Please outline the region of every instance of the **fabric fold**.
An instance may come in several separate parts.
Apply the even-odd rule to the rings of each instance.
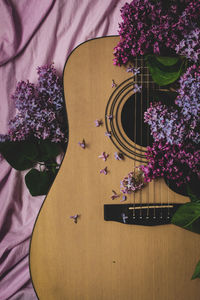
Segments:
[[[47,16],[49,12],[53,6],[54,0],[45,1],[35,0],[26,0],[21,1],[14,0],[10,1],[1,1],[0,4],[0,65],[4,64],[20,53],[24,48],[40,26]]]

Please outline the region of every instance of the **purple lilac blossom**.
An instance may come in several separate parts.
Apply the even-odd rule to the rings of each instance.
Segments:
[[[95,120],[95,126],[98,127],[102,126],[103,124],[102,120]]]
[[[165,139],[167,143],[173,144],[177,144],[182,143],[189,140],[197,144],[200,144],[200,67],[195,64],[189,67],[185,73],[180,79],[179,83],[180,87],[178,91],[178,95],[175,101],[176,105],[181,109],[176,109],[172,107],[168,107],[159,103],[153,104],[155,105],[150,104],[150,106],[144,114],[144,121],[150,125],[151,133],[155,141],[159,141]]]
[[[122,193],[127,194],[131,194],[129,193],[135,192],[139,190],[143,187],[144,187],[144,177],[143,170],[140,168],[136,168],[135,170],[131,172],[126,176],[125,176],[121,182],[121,189]]]
[[[86,147],[86,144],[84,139],[83,138],[82,142],[78,142],[78,145],[83,149],[87,148]]]
[[[116,160],[120,160],[120,161],[124,159],[124,157],[122,153],[115,152],[114,155],[114,156]]]
[[[122,213],[121,215],[122,217],[123,223],[126,223],[126,221],[128,218],[129,217],[124,214],[126,213]]]
[[[148,109],[144,114],[144,121],[150,126],[151,134],[153,137],[155,141],[166,140],[166,142],[170,143],[171,144],[178,144],[182,142],[186,137],[187,139],[187,134],[185,122],[183,115],[180,114],[175,108],[164,105],[160,102],[155,104],[150,103],[150,107]]]
[[[187,125],[188,137],[192,140],[197,144],[200,142],[200,67],[195,64],[189,67],[185,73],[180,79],[179,84],[180,82],[180,87],[178,91],[179,94],[174,102],[181,108],[181,113]]]
[[[111,115],[106,115],[106,116],[108,120],[112,120],[113,119],[113,115],[109,114]]]
[[[141,167],[144,173],[144,178],[145,182],[148,182],[159,177],[164,177],[175,182],[179,186],[186,183],[190,182],[191,178],[196,175],[200,178],[200,151],[196,145],[189,143],[185,145],[180,144],[178,145],[172,145],[163,141],[158,142],[154,142],[152,146],[146,148],[148,149],[146,155],[148,161],[147,165]]]
[[[180,55],[184,56],[189,59],[195,62],[197,62],[200,58],[200,29],[198,28],[194,28],[189,34],[185,36],[183,40],[182,40],[176,45],[175,49],[177,54]]]
[[[123,195],[121,200],[119,201],[122,202],[123,202],[127,200],[127,196]]]
[[[5,134],[6,135],[0,134],[0,143],[7,142],[5,141],[10,141],[10,136]]]
[[[117,86],[117,85],[113,79],[112,81],[112,88],[118,87]]]
[[[107,175],[108,171],[107,172],[107,167],[105,167],[105,168],[100,170],[100,174],[102,174]]]
[[[105,153],[107,152],[101,152],[103,153],[99,156],[98,157],[102,159],[104,160],[102,161],[106,161],[109,156],[110,155]]]
[[[112,192],[113,193],[111,197],[112,201],[113,200],[117,198],[120,197],[120,194],[117,194],[113,189]]]
[[[105,132],[105,136],[109,137],[110,139],[111,137],[111,132]]]
[[[133,92],[135,93],[139,92],[140,94],[142,87],[142,85],[139,86],[139,85],[135,83],[134,86]]]
[[[121,9],[122,22],[119,25],[119,29],[120,41],[114,49],[114,64],[117,65],[127,64],[128,61],[131,61],[131,58],[140,55],[144,55],[148,53],[153,53],[157,55],[161,55],[166,52],[166,48],[171,48],[173,53],[175,53],[175,47],[191,30],[198,22],[200,11],[200,0],[183,0],[178,3],[176,1],[172,1],[168,8],[164,7],[161,1],[139,0],[134,0],[130,3],[126,3]]]
[[[15,92],[12,96],[12,98],[15,102],[17,110],[17,114],[9,123],[9,131],[8,133],[12,141],[20,141],[34,137],[38,139],[47,139],[53,142],[66,142],[67,131],[66,124],[64,117],[65,112],[64,110],[63,87],[61,79],[57,76],[55,68],[51,65],[46,65],[38,68],[38,84],[33,84],[28,81],[24,81],[18,82]]]
[[[78,223],[77,222],[79,215],[77,214],[69,217],[74,220],[74,223]]]
[[[129,67],[125,70],[128,72],[132,72],[134,76],[138,74],[140,74],[140,68],[138,67],[139,68],[135,68],[133,65],[133,68],[130,64]]]

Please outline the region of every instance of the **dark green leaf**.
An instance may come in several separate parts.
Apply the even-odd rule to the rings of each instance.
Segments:
[[[191,201],[192,202],[196,202],[200,203],[200,198],[195,194],[193,192],[190,186],[188,184],[187,187],[187,193]]]
[[[158,62],[159,62],[165,66],[171,66],[177,64],[179,62],[180,58],[176,56],[172,57],[174,56],[169,57],[165,56],[158,56],[154,57],[156,58]]]
[[[12,142],[7,142],[9,141],[0,144],[0,151],[4,157],[12,167],[18,170],[25,170],[30,168],[35,164],[38,153],[38,151],[35,142],[30,141]]]
[[[185,64],[185,60],[181,59],[181,58],[176,61],[176,63],[174,58],[171,59],[166,57],[159,58],[154,55],[147,55],[146,57],[146,61],[154,82],[161,86],[164,86],[172,83],[176,81],[180,76],[183,73]],[[173,59],[174,60],[174,64],[172,64]]]
[[[54,143],[46,140],[42,140],[38,142],[38,161],[43,162],[48,161],[52,159],[55,159],[57,155],[61,153],[62,149],[59,143]]]
[[[32,196],[45,195],[47,194],[54,180],[56,174],[51,173],[53,172],[47,171],[42,171],[42,172],[35,169],[31,169],[26,175],[25,178],[25,182]]]
[[[200,181],[199,177],[197,175],[193,175],[195,176],[192,176],[190,181],[186,186],[187,194],[190,198],[191,202],[200,202],[200,188],[199,190]]]
[[[191,279],[194,280],[192,279],[200,278],[200,260],[197,264],[194,272]]]
[[[176,212],[172,218],[171,222],[176,225],[193,232],[198,233],[200,234],[200,203],[192,202],[188,202],[190,203],[183,204]]]

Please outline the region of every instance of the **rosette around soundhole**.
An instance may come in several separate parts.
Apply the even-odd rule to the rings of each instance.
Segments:
[[[149,129],[148,125],[144,123],[144,111],[146,111],[149,106],[150,101],[152,95],[149,89],[142,87],[140,91],[135,92],[135,83],[132,76],[130,78],[121,83],[114,91],[110,97],[107,104],[105,114],[105,120],[107,132],[111,132],[111,140],[114,144],[118,150],[128,157],[137,161],[144,163],[146,163],[146,158],[145,154],[147,146],[151,144],[152,140]]]

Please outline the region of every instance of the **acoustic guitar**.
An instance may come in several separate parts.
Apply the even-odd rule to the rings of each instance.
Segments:
[[[33,284],[39,299],[44,300],[146,300],[200,300],[200,285],[198,280],[191,280],[195,265],[199,259],[200,249],[199,236],[169,223],[174,212],[181,203],[189,202],[189,198],[169,188],[163,179],[153,181],[137,192],[128,194],[124,199],[120,189],[120,182],[128,173],[136,171],[138,166],[146,163],[145,151],[150,139],[149,130],[143,122],[143,113],[151,102],[156,101],[153,94],[164,92],[153,83],[143,58],[135,58],[134,65],[141,73],[135,74],[126,71],[125,67],[117,67],[113,65],[113,49],[118,42],[119,36],[100,38],[85,42],[75,49],[67,60],[64,72],[64,88],[69,128],[69,143],[62,165],[38,216],[33,233],[30,250],[30,267]]]

